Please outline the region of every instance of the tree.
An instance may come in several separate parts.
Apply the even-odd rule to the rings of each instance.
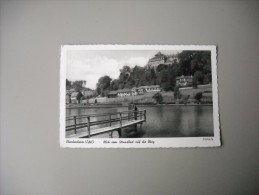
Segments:
[[[209,76],[208,75],[204,75],[203,84],[209,84],[210,82]]]
[[[111,90],[118,90],[119,88],[119,83],[118,79],[115,79],[111,81]]]
[[[154,80],[155,81],[157,77],[155,71],[155,69],[153,68],[150,69],[151,80]]]
[[[161,87],[164,91],[168,91],[171,90],[171,86],[169,82],[163,82],[162,84],[161,82]]]
[[[128,66],[123,66],[122,70],[121,68],[120,70],[120,74],[118,80],[118,87],[119,89],[123,89],[126,84],[128,83],[131,73],[131,68]]]
[[[67,78],[66,80],[66,88],[71,88],[71,80],[70,82]]]
[[[163,64],[159,64],[157,67],[156,71],[159,72],[163,71],[161,70],[166,70],[167,68],[167,66]]]
[[[74,88],[76,92],[80,92],[83,88],[83,84],[87,81],[81,80],[76,80],[78,81],[74,81],[72,84],[73,89]]]
[[[161,71],[161,72],[157,74],[157,84],[159,85],[166,91],[170,90],[171,88],[168,78],[168,70],[164,69],[162,70]]]
[[[79,91],[77,94],[76,98],[79,104],[81,102],[81,98],[84,97],[82,93]]]
[[[131,69],[130,67],[126,65],[125,67],[124,65],[122,69],[120,69],[121,74],[122,73],[130,73]]]
[[[199,103],[202,97],[202,92],[199,92],[195,94],[194,98],[195,98]]]
[[[158,104],[162,103],[163,99],[163,97],[159,92],[157,93],[151,98],[155,99]]]
[[[104,91],[110,90],[111,81],[112,79],[108,76],[104,76],[100,78],[99,79],[97,84],[97,88],[96,90],[98,95],[104,96],[108,94],[103,92],[106,92]]]
[[[177,86],[175,86],[174,91],[174,97],[175,99],[179,99],[181,95],[180,90],[179,92],[179,87]]]
[[[181,72],[180,74],[186,75],[190,75],[191,73],[191,61],[193,58],[193,53],[196,51],[182,51],[182,52],[178,54],[179,61],[180,65],[180,72]]]
[[[176,78],[181,75],[188,76],[193,76],[193,87],[197,87],[197,85],[211,83],[212,78],[211,75],[211,51],[188,51],[183,51],[177,54],[176,55],[179,60],[173,61],[171,65],[167,65],[163,64],[158,65],[156,69],[148,66],[142,67],[136,65],[134,68],[130,68],[130,66],[123,66],[120,70],[120,74],[118,78],[112,81],[108,76],[101,77],[97,84],[96,92],[98,95],[105,96],[109,91],[114,90],[136,87],[147,85],[160,85],[165,91],[174,90],[176,85]],[[181,94],[177,90],[175,97],[179,98]]]
[[[182,51],[182,52],[178,54],[179,61],[180,67],[180,74],[187,75],[192,75],[196,73],[198,71],[202,72],[204,75],[208,75],[208,80],[212,81],[211,80],[210,76],[211,72],[211,52],[209,51]]]
[[[198,88],[198,84],[197,79],[193,79],[192,86],[195,90],[196,89]]]
[[[168,73],[168,78],[169,90],[173,91],[175,87],[176,77],[176,66],[172,65],[168,67],[168,71],[167,75]]]
[[[203,80],[204,82],[204,73],[201,71],[196,71],[193,77],[193,86],[196,87],[196,86],[204,83]]]

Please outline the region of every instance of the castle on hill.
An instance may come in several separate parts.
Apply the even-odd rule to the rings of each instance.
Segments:
[[[172,65],[174,63],[179,61],[179,60],[176,55],[172,54],[173,55],[167,55],[163,54],[160,52],[158,52],[155,56],[150,59],[149,60],[147,64],[148,67],[150,68],[154,68],[156,69],[158,65],[162,64],[165,65]]]

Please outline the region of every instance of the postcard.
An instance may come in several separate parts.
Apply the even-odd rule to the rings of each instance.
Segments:
[[[217,51],[216,46],[210,45],[62,45],[61,50],[60,81],[60,145],[64,148],[173,148],[196,147],[211,147],[220,146],[220,131],[218,97],[217,66]]]

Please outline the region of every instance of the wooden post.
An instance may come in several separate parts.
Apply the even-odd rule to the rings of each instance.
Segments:
[[[90,116],[87,117],[88,129],[88,136],[90,139]]]
[[[131,104],[129,104],[128,107],[128,122],[130,119],[130,114]]]
[[[122,134],[122,130],[121,127],[118,131],[119,137],[120,138]]]
[[[120,127],[122,127],[122,113],[120,113]]]
[[[111,127],[111,114],[109,114],[109,123]],[[113,132],[112,130],[110,133],[110,138],[112,138]]]
[[[77,126],[76,121],[76,116],[74,116],[74,128],[75,134],[77,133],[76,124]]]
[[[146,122],[146,110],[144,110],[144,122]]]
[[[111,131],[109,136],[110,136],[111,139],[113,136],[113,131]]]
[[[122,113],[120,113],[120,127],[118,131],[119,137],[121,137],[122,131]]]

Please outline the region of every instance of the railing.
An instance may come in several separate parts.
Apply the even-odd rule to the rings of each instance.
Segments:
[[[111,127],[114,123],[119,122],[120,126],[121,127],[122,127],[123,121],[127,121],[140,120],[146,121],[146,110],[137,111],[131,110],[132,111],[128,111],[111,113],[94,114],[86,115],[72,116],[66,117],[66,121],[73,121],[73,124],[69,125],[66,126],[66,131],[74,131],[74,134],[77,134],[77,130],[80,129],[87,127],[88,135],[90,138],[92,126],[107,124]],[[91,118],[106,117],[108,118],[104,119],[95,121],[91,121]],[[78,120],[81,119],[80,123],[79,124]],[[81,121],[85,119],[84,123]]]

